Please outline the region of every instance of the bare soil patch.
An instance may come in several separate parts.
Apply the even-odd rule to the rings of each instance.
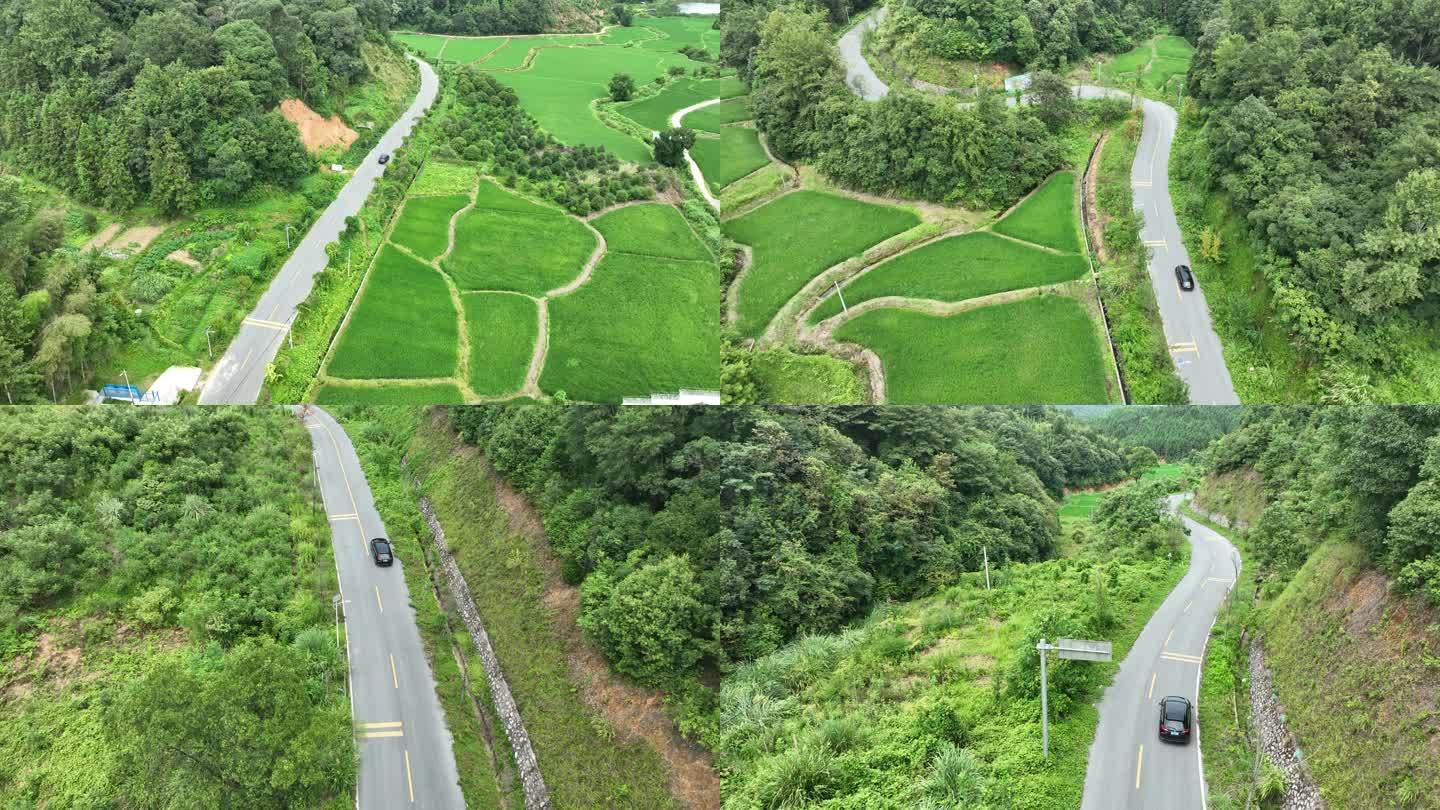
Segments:
[[[106,246],[110,249],[125,252],[133,252],[143,250],[165,230],[165,226],[160,225],[131,226]]]
[[[202,268],[202,264],[197,260],[186,250],[182,248],[174,251],[165,257],[169,260],[189,266],[193,269],[198,270]]]
[[[119,223],[111,223],[96,234],[82,246],[82,250],[98,249],[102,247],[115,237],[121,227]]]
[[[358,133],[349,127],[336,115],[324,118],[310,108],[301,99],[288,99],[281,102],[280,109],[282,115],[296,125],[302,142],[308,151],[313,153],[325,148],[335,146],[346,149],[358,138]]]

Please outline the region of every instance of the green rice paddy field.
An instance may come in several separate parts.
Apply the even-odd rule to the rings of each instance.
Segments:
[[[1063,295],[1040,295],[1009,303],[993,305],[944,317],[907,309],[879,309],[859,315],[836,330],[835,338],[869,347],[879,356],[885,369],[887,402],[899,404],[948,403],[1000,404],[1043,403],[1070,404],[1107,402],[1105,354],[1087,311],[1079,301]]]
[[[387,385],[383,386],[363,385],[347,385],[340,383],[327,383],[321,387],[315,399],[316,403],[322,406],[335,406],[355,404],[382,405],[462,404],[464,399],[457,386],[450,384]]]
[[[395,378],[438,378],[454,376],[457,359],[457,319],[445,280],[434,269],[390,246],[385,246],[380,251],[347,328],[342,333],[328,368],[329,376],[356,379]]]
[[[752,247],[752,263],[738,283],[737,330],[745,336],[758,336],[786,303],[816,275],[882,241],[919,224],[919,216],[906,209],[875,204],[819,192],[803,190],[786,194],[722,226],[734,240]]]
[[[843,287],[845,302],[849,307],[877,297],[898,296],[953,302],[1007,291],[1057,283],[1081,277],[1088,268],[1085,258],[1078,254],[1061,255],[1038,250],[981,230],[929,243],[876,266]],[[831,295],[810,318],[814,323],[841,313],[839,297]]]
[[[591,103],[608,97],[608,80],[615,73],[628,73],[641,87],[666,74],[671,67],[698,68],[701,64],[677,52],[682,46],[702,47],[714,54],[718,52],[719,32],[712,29],[711,18],[686,16],[642,18],[631,28],[614,28],[601,35],[470,38],[420,34],[398,34],[397,38],[428,56],[463,64],[475,63],[518,92],[523,107],[551,134],[565,144],[603,146],[624,160],[644,164],[652,161],[648,146],[641,140],[604,124],[597,116]],[[691,99],[704,82],[688,81],[687,87],[675,87],[665,101],[638,102],[625,110],[651,129],[657,119],[663,124],[669,114],[704,98]],[[713,97],[738,94],[738,83],[718,79]]]
[[[612,401],[687,388],[716,389],[719,382],[718,270],[714,257],[674,206],[657,203],[623,206],[595,219],[592,227],[606,238],[607,251],[591,276],[572,291],[551,296],[548,292],[576,281],[599,241],[583,221],[482,179],[471,194],[412,198],[391,233],[391,239],[431,258],[449,249],[447,213],[474,204],[457,222],[455,247],[438,269],[390,245],[383,248],[329,362],[317,396],[328,402],[409,402],[428,395],[438,402],[514,397],[536,390],[525,386],[539,336],[541,301],[549,314],[539,390],[579,401]],[[451,292],[459,297],[469,350],[461,369],[460,327]],[[426,385],[346,384],[348,380],[391,380],[426,379]],[[445,377],[454,385],[431,384]]]
[[[1082,248],[1075,202],[1075,177],[1073,172],[1061,171],[1053,175],[1017,208],[992,227],[996,232],[1061,251],[1080,253]]]

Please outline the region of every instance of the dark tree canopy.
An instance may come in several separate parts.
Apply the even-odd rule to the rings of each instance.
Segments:
[[[615,409],[526,406],[509,408],[453,408],[450,419],[466,440],[479,445],[499,472],[538,501],[548,538],[571,582],[583,583],[582,626],[621,670],[648,683],[666,684],[709,664],[726,667],[760,656],[801,635],[834,631],[882,601],[926,594],[981,566],[982,546],[993,561],[1033,561],[1053,555],[1058,533],[1055,502],[1063,488],[1120,480],[1129,463],[1120,444],[1050,409],[873,408],[776,409],[696,408]],[[642,593],[663,600],[664,610],[643,604]]]
[[[137,9],[167,5],[116,4],[82,0],[6,0],[0,3],[0,147],[15,150],[27,170],[83,199],[121,210],[149,201],[167,215],[187,212],[200,205],[233,200],[260,182],[293,183],[312,168],[294,127],[273,108],[279,99],[296,95],[314,106],[327,106],[367,74],[359,46],[368,37],[383,36],[389,26],[388,2],[363,0],[321,3],[296,0],[243,0],[211,7],[204,15],[190,2],[138,13]]]

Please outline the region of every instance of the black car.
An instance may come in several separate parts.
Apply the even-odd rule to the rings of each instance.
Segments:
[[[1195,289],[1195,279],[1190,267],[1186,265],[1177,265],[1175,268],[1175,273],[1181,289],[1188,291]]]
[[[1159,736],[1162,741],[1177,741],[1185,744],[1190,738],[1193,706],[1188,699],[1180,696],[1167,696],[1160,701]]]
[[[378,158],[378,163],[382,165],[387,164],[391,157],[389,153],[384,153]]]
[[[393,557],[392,548],[388,540],[381,538],[376,538],[371,540],[370,545],[373,559],[378,566],[391,566],[393,563]]]

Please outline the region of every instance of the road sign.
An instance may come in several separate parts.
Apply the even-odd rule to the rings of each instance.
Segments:
[[[1046,652],[1052,650],[1057,651],[1061,658],[1076,660],[1105,662],[1111,660],[1111,642],[1094,640],[1060,639],[1058,644],[1050,644],[1042,637],[1036,647],[1040,657],[1041,700],[1042,720],[1042,754],[1048,759],[1048,681],[1046,659]]]
[[[1112,643],[1107,641],[1067,639],[1060,639],[1055,648],[1060,658],[1078,660],[1107,662],[1112,660]]]

